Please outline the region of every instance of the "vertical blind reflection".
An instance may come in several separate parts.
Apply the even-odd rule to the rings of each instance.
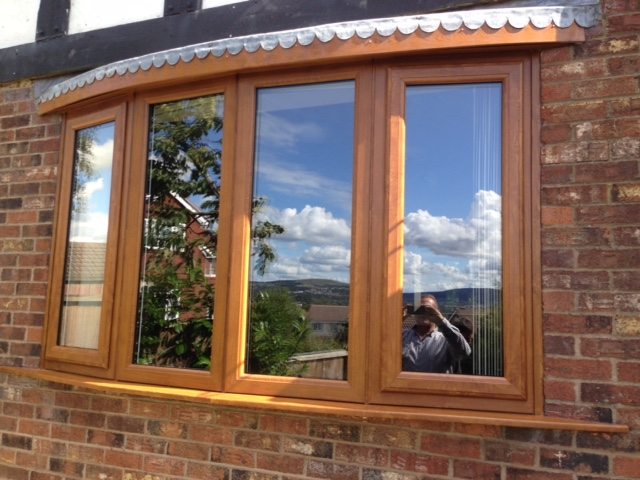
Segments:
[[[501,207],[502,119],[502,94],[501,83],[413,86],[407,88],[406,99],[405,232],[404,267],[404,329],[413,329],[412,316],[405,314],[420,305],[421,295],[428,293],[434,295],[444,316],[466,336],[472,348],[472,357],[451,361],[447,371],[457,373],[497,376],[503,376]]]
[[[310,85],[259,89],[257,96],[256,141],[252,227],[252,254],[249,303],[247,372],[252,373],[342,380],[346,378],[349,317],[352,181],[355,83],[347,81]]]
[[[151,108],[146,184],[144,229],[134,363],[179,368],[210,369],[211,361],[217,240],[220,194],[223,121],[223,95],[213,95],[204,97],[156,105]]]
[[[63,292],[63,299],[58,344],[64,346],[91,349],[98,349],[105,267],[106,245],[109,226],[109,212],[115,124],[112,122],[80,130],[76,133],[70,219],[68,235]]]

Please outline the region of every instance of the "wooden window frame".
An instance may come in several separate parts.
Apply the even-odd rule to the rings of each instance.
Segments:
[[[369,399],[373,403],[419,406],[446,406],[459,409],[527,413],[537,412],[541,407],[541,388],[536,379],[541,377],[541,339],[535,329],[540,330],[539,249],[534,240],[539,219],[537,167],[533,163],[535,128],[531,121],[537,89],[531,84],[537,69],[528,55],[498,57],[490,62],[483,59],[459,61],[442,60],[419,65],[409,62],[392,64],[384,73],[380,72],[376,98],[386,98],[386,103],[379,101],[376,108],[377,146],[374,152],[386,152],[376,157],[374,191],[383,191],[384,195],[375,196],[373,210],[385,212],[373,228],[375,241],[373,258],[387,258],[386,262],[373,263],[373,322],[378,327],[373,330],[372,350],[382,353],[371,358]],[[405,147],[405,91],[408,86],[417,85],[469,84],[493,82],[502,84],[502,196],[503,329],[503,344],[505,367],[504,377],[429,374],[401,371],[401,321],[403,282],[404,163]]]
[[[58,185],[55,223],[56,227],[53,243],[53,249],[49,279],[47,314],[47,328],[45,336],[45,368],[68,370],[89,375],[109,376],[109,358],[113,339],[111,335],[113,319],[115,281],[117,274],[117,250],[108,246],[114,245],[118,238],[121,208],[122,183],[125,149],[126,103],[123,98],[107,102],[100,102],[81,110],[72,111],[67,114],[63,135],[60,172],[60,180]],[[61,324],[61,317],[64,286],[64,279],[69,233],[75,157],[76,135],[81,130],[114,121],[114,143],[109,211],[109,228],[107,242],[98,345],[97,350],[59,345],[58,337]]]
[[[257,395],[402,407],[435,407],[542,415],[542,394],[538,177],[536,155],[538,132],[537,105],[539,65],[534,53],[517,54],[459,55],[455,59],[425,55],[401,60],[378,59],[335,65],[223,76],[175,86],[175,82],[153,90],[130,91],[127,97],[107,103],[85,103],[67,114],[52,270],[59,273],[64,261],[73,157],[73,132],[94,121],[114,115],[114,105],[118,105],[118,179],[112,186],[112,199],[121,215],[113,217],[115,238],[110,249],[111,287],[110,315],[104,319],[98,361],[88,354],[56,346],[63,275],[53,273],[50,283],[44,368],[161,387],[181,387],[232,395]],[[504,318],[516,311],[518,320],[506,320],[504,346],[507,353],[504,378],[400,372],[400,325],[390,322],[401,309],[402,274],[398,251],[402,244],[401,230],[391,227],[401,221],[403,141],[403,84],[468,83],[490,81],[503,83],[503,193],[517,200],[517,206],[503,211],[505,284],[512,280],[507,301]],[[256,91],[260,88],[310,84],[354,79],[356,84],[349,347],[348,377],[346,381],[269,376],[246,373],[246,332],[255,131]],[[150,107],[155,104],[219,93],[224,94],[224,139],[217,265],[213,355],[211,372],[132,364],[139,283]]]
[[[365,139],[370,130],[372,82],[371,67],[355,65],[354,66],[315,70],[312,74],[302,71],[242,77],[239,81],[239,135],[248,140],[238,143],[236,158],[238,176],[234,180],[232,244],[238,246],[230,252],[229,322],[227,363],[230,367],[225,375],[225,386],[227,391],[237,393],[274,395],[344,401],[364,401],[365,332],[366,312],[367,255],[368,207],[369,190],[366,178],[370,167],[368,163],[370,157],[369,146]],[[253,180],[257,90],[263,88],[313,84],[353,79],[355,85],[353,189],[352,200],[352,224],[349,317],[348,358],[347,381],[285,377],[245,373],[247,353],[247,308],[251,238],[251,203],[253,192]]]

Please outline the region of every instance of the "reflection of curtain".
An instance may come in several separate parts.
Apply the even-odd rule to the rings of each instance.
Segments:
[[[489,221],[486,215],[481,214],[476,217],[485,220],[476,227],[476,245],[479,261],[471,262],[471,272],[473,276],[473,284],[483,288],[473,289],[472,307],[475,338],[473,353],[474,373],[484,375],[495,375],[499,376],[503,375],[502,321],[501,230],[495,228],[495,223]],[[489,197],[490,193],[498,193],[501,198],[502,162],[502,123],[501,119],[502,105],[501,86],[498,84],[476,85],[473,95],[474,126],[473,135],[473,173],[474,191]],[[487,207],[480,201],[479,208]]]

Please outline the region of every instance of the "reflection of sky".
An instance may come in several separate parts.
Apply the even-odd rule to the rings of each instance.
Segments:
[[[258,101],[255,190],[257,196],[267,199],[267,205],[255,217],[284,226],[285,232],[270,241],[279,256],[262,280],[306,278],[325,278],[347,282],[349,276],[350,254],[351,198],[353,163],[354,96],[353,81],[323,84],[265,89],[259,90]]]
[[[93,128],[79,131],[77,135],[84,135],[91,136],[92,142],[88,152],[77,152],[77,155],[86,155],[93,168],[93,174],[85,183],[80,194],[83,199],[83,208],[79,211],[72,212],[70,230],[70,240],[78,242],[96,242],[105,243],[107,236],[113,155],[114,123],[110,122]]]
[[[407,133],[405,195],[405,291],[434,291],[466,287],[494,287],[499,281],[501,246],[501,89],[499,84],[474,84],[476,85],[414,86],[408,88],[406,117]]]

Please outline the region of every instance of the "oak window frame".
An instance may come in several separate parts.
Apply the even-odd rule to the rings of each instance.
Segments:
[[[531,414],[542,414],[541,329],[539,270],[539,194],[536,155],[538,131],[536,95],[539,69],[535,53],[448,57],[422,56],[407,60],[378,60],[334,66],[218,77],[196,83],[131,92],[125,101],[119,101],[119,178],[112,197],[121,212],[110,251],[114,271],[111,282],[113,312],[101,325],[107,333],[100,345],[100,360],[92,362],[90,352],[68,352],[55,344],[59,324],[55,312],[61,297],[61,281],[53,274],[50,286],[44,368],[121,381],[244,395],[263,395],[344,402],[415,407],[445,407],[458,409]],[[403,85],[437,83],[471,83],[478,80],[503,83],[503,132],[504,206],[509,204],[507,197],[517,200],[517,208],[504,215],[503,253],[519,251],[507,279],[516,279],[512,297],[518,297],[518,304],[505,309],[504,352],[514,351],[511,341],[522,347],[523,355],[508,353],[504,378],[451,376],[400,372],[400,326],[392,322],[401,306],[401,271],[396,252],[403,242],[398,230],[391,228],[401,218],[402,134]],[[246,373],[247,301],[256,98],[257,88],[306,84],[353,79],[356,83],[351,280],[348,377],[346,381],[279,377]],[[143,204],[149,127],[149,110],[155,104],[219,93],[224,94],[224,137],[219,238],[218,242],[213,357],[210,372],[132,364],[143,225]],[[69,165],[70,137],[65,132],[53,262],[54,268],[64,261],[68,195],[71,171]],[[66,132],[78,127],[75,119],[90,115],[104,118],[105,104],[86,104],[67,114]],[[518,320],[506,320],[512,311],[518,311]],[[506,165],[507,158],[517,158],[515,166]]]

